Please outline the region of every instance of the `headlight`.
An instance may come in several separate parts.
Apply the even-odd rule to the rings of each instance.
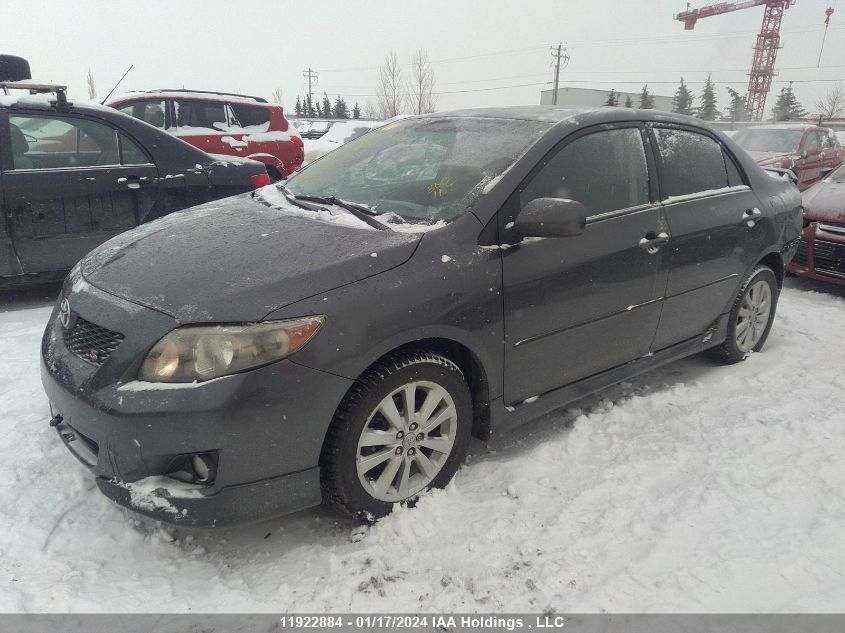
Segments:
[[[150,350],[139,371],[139,380],[150,382],[186,382],[203,381],[272,363],[293,353],[314,336],[326,319],[323,315],[297,319],[238,325],[195,326],[179,327],[166,335]]]

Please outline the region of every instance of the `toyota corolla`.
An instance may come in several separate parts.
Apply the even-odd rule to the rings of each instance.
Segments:
[[[87,256],[66,280],[42,341],[42,375],[58,436],[92,472],[105,495],[142,513],[182,524],[210,526],[273,516],[324,503],[356,516],[378,516],[448,482],[458,470],[472,436],[487,438],[642,371],[700,351],[731,364],[762,348],[773,323],[784,267],[794,254],[802,224],[800,195],[791,183],[769,177],[734,142],[691,118],[644,110],[526,107],[441,113],[395,121],[328,154],[282,184],[169,216],[114,238]]]

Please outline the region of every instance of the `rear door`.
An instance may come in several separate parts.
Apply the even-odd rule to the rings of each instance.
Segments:
[[[820,129],[822,152],[821,156],[822,162],[821,168],[822,170],[821,177],[824,177],[832,171],[839,167],[843,160],[843,151],[831,129]]]
[[[65,113],[16,112],[10,115],[8,124],[10,137],[18,139],[4,172],[4,204],[8,220],[7,224],[15,253],[23,272],[28,274],[64,270],[73,266],[82,256],[107,239],[142,222],[155,201],[157,188],[157,171],[145,151],[128,135],[101,121]]]
[[[245,156],[247,143],[232,136],[229,130],[229,112],[225,103],[195,99],[173,99],[173,126],[168,131],[205,152],[212,154],[237,155]]]
[[[822,141],[818,130],[814,129],[810,129],[805,134],[799,149],[800,161],[800,166],[798,175],[799,179],[798,185],[799,189],[803,191],[819,181],[822,176],[823,163],[822,148]]]
[[[656,192],[650,188],[648,164],[651,154],[645,149],[643,133],[637,123],[611,129],[603,127],[569,139],[547,156],[500,212],[501,234],[509,236],[509,225],[528,202],[539,197],[569,198],[582,202],[590,213],[585,232],[577,237],[536,239],[528,238],[503,252],[503,270],[506,335],[505,399],[510,405],[574,382],[648,354],[659,322],[662,266],[659,248],[645,249],[640,240],[656,238],[665,232],[659,204],[652,202]]]
[[[754,259],[761,250],[765,233],[759,223],[762,217],[761,205],[729,151],[708,131],[680,126],[652,125],[651,132],[658,154],[661,197],[671,236],[666,254],[669,271],[664,293],[663,309],[654,346],[656,351],[704,334],[720,315],[728,310],[744,273],[753,265]]]

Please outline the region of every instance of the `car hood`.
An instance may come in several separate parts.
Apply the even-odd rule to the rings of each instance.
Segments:
[[[845,221],[845,183],[836,183],[828,181],[823,181],[802,193],[802,202],[805,209],[805,215],[808,219],[815,220]]]
[[[342,211],[326,220],[328,213],[265,206],[248,193],[175,213],[115,237],[91,252],[81,263],[82,274],[88,282],[106,292],[170,315],[182,323],[254,321],[285,305],[383,272],[409,260],[422,235],[374,229]]]
[[[763,166],[772,164],[786,157],[794,156],[790,153],[765,152],[759,151],[748,151],[747,153],[751,156],[754,161]]]

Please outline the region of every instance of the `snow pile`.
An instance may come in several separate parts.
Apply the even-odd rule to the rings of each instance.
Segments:
[[[332,124],[328,131],[320,139],[302,139],[305,146],[305,162],[313,161],[343,144],[366,133],[371,129],[383,125],[385,121],[344,120]],[[300,132],[305,131],[300,128]]]
[[[845,602],[845,414],[839,406],[845,386],[841,341],[845,340],[845,291],[790,279],[766,351],[730,368],[694,357],[637,378],[484,445],[475,441],[469,461],[449,488],[423,498],[415,509],[401,509],[368,530],[319,509],[245,528],[191,533],[146,521],[111,504],[97,490],[89,473],[69,454],[48,424],[47,404],[38,380],[38,343],[50,307],[22,308],[0,314],[0,406],[3,428],[0,443],[0,611],[300,611],[582,611],[784,611],[839,612]]]

